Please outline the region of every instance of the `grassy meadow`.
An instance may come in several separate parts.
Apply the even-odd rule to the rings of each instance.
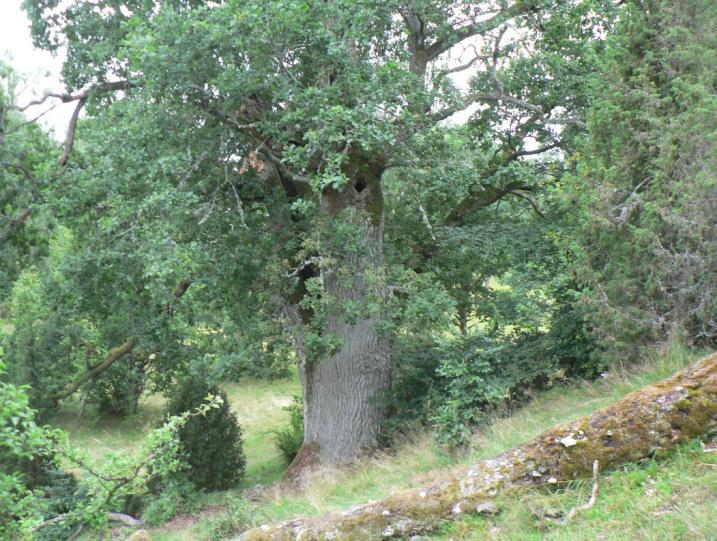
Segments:
[[[179,515],[163,526],[149,529],[153,539],[163,541],[197,541],[231,535],[249,525],[319,514],[387,496],[390,492],[436,480],[451,470],[494,455],[523,442],[555,424],[568,422],[609,404],[632,391],[664,378],[700,355],[676,348],[647,359],[641,366],[627,370],[617,367],[596,381],[565,383],[535,395],[527,405],[495,417],[489,425],[475,435],[470,447],[454,453],[438,446],[427,433],[417,433],[399,443],[394,449],[364,458],[349,469],[321,471],[299,488],[281,481],[284,463],[273,443],[271,432],[289,422],[284,408],[301,389],[297,377],[271,383],[248,379],[224,387],[243,427],[248,473],[238,489],[202,495],[195,512]],[[554,490],[502,497],[500,514],[491,518],[471,517],[446,525],[444,529],[425,539],[448,540],[506,539],[717,539],[717,454],[703,453],[696,442],[662,458],[601,475],[602,490],[595,506],[561,527],[549,519],[588,501],[592,481],[580,481]],[[163,403],[159,397],[150,396],[145,399],[138,414],[129,419],[91,418],[77,424],[79,404],[69,405],[56,416],[54,424],[68,431],[74,444],[86,449],[97,459],[110,450],[132,452],[147,431],[160,420]],[[240,497],[252,492],[251,503]]]

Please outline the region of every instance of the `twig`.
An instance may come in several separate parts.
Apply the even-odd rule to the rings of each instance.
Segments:
[[[595,460],[593,463],[593,485],[589,501],[585,504],[571,509],[566,517],[566,521],[568,521],[575,517],[578,511],[583,511],[591,509],[595,504],[599,495],[600,488],[599,471],[599,461]]]
[[[579,511],[585,511],[591,509],[595,504],[599,495],[600,488],[599,471],[599,461],[595,460],[593,463],[592,474],[593,484],[590,499],[586,504],[571,509],[566,516],[564,520],[545,519],[560,526],[564,526],[576,516]]]

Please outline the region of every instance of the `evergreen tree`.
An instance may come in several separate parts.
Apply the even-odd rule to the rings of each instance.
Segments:
[[[618,355],[673,337],[684,338],[694,344],[714,346],[717,341],[717,125],[717,4],[707,0],[627,2],[621,11],[616,31],[609,39],[600,74],[593,84],[595,97],[590,116],[590,133],[577,159],[578,168],[573,191],[573,203],[585,211],[582,235],[582,277],[591,287],[592,322],[603,344]]]

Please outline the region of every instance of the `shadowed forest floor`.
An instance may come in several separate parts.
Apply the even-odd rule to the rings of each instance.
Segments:
[[[495,455],[530,438],[553,425],[569,421],[611,403],[630,392],[670,375],[699,355],[675,349],[628,372],[617,368],[598,381],[567,384],[536,395],[527,405],[508,416],[498,417],[475,437],[470,447],[454,454],[436,445],[424,432],[400,443],[394,450],[366,458],[347,471],[327,470],[311,478],[299,492],[279,482],[285,465],[274,447],[271,432],[287,423],[289,415],[283,409],[300,390],[297,377],[273,383],[248,379],[225,388],[243,429],[248,472],[239,489],[203,495],[195,514],[178,516],[163,527],[151,529],[152,539],[169,541],[214,539],[248,523],[256,524],[318,514],[385,497],[392,491],[430,482],[453,468]],[[548,491],[534,492],[501,502],[502,514],[489,518],[469,516],[424,539],[451,540],[503,539],[508,540],[539,539],[717,539],[717,453],[704,453],[696,441],[672,454],[602,475],[602,492],[594,508],[580,513],[565,526],[558,526],[549,520],[588,500],[592,482],[580,481]],[[85,419],[75,431],[78,405],[68,407],[57,415],[53,423],[69,431],[74,443],[89,450],[96,458],[113,448],[131,451],[161,416],[162,399],[149,396],[136,416],[125,420],[107,418]],[[256,501],[248,505],[237,497],[251,491]],[[264,490],[251,490],[259,483]]]

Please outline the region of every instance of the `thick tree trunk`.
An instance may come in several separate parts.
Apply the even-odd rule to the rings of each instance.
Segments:
[[[625,463],[640,460],[700,436],[706,435],[717,429],[717,354],[712,354],[662,382],[646,387],[623,398],[615,404],[569,424],[554,427],[521,446],[511,449],[492,459],[484,460],[433,485],[394,494],[382,501],[357,507],[348,511],[311,519],[300,519],[271,526],[262,526],[244,533],[239,539],[243,541],[269,541],[370,540],[390,538],[405,538],[432,530],[445,521],[461,514],[495,508],[491,501],[501,491],[543,486],[590,476],[593,462],[597,460],[602,469],[616,468]]]
[[[384,414],[380,404],[381,396],[390,383],[391,364],[388,338],[380,334],[377,329],[378,318],[369,318],[350,324],[335,324],[333,331],[341,341],[341,349],[330,358],[309,363],[304,367],[302,378],[304,389],[305,438],[303,447],[291,469],[293,473],[309,465],[326,464],[342,464],[352,461],[360,451],[373,447],[377,444],[381,424]]]
[[[361,157],[353,156],[346,173],[351,182],[342,190],[327,189],[322,193],[321,208],[328,221],[356,232],[346,246],[335,247],[332,252],[333,264],[321,266],[320,273],[324,296],[328,299],[322,335],[338,341],[339,347],[330,355],[313,359],[307,354],[299,365],[304,394],[305,440],[289,471],[289,476],[295,476],[309,467],[320,465],[336,465],[351,462],[361,451],[377,446],[384,411],[381,404],[382,395],[389,387],[392,368],[389,336],[380,329],[384,314],[380,305],[385,296],[385,287],[370,281],[369,276],[378,276],[384,263],[384,227],[383,204],[380,182],[380,168],[370,165]],[[356,307],[359,315],[347,318],[346,306]],[[368,310],[369,304],[374,304],[374,310]],[[377,299],[379,310],[375,309]]]

